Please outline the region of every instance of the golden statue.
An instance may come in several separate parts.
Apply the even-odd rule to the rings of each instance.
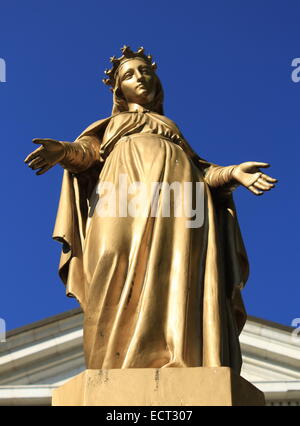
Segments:
[[[194,152],[174,122],[163,115],[163,90],[150,55],[146,56],[142,47],[136,53],[125,45],[120,58],[111,57],[112,69],[106,71],[105,83],[112,86],[113,108],[111,117],[93,123],[72,143],[46,139],[34,139],[33,143],[41,145],[24,160],[39,176],[58,163],[65,169],[60,200],[53,237],[63,243],[59,272],[69,295],[77,299],[84,310],[84,348],[87,368],[93,369],[228,366],[238,373],[241,367],[241,356],[238,336],[245,322],[246,316],[240,293],[248,277],[248,264],[231,192],[240,184],[257,196],[274,187],[276,180],[259,170],[270,165],[259,162],[250,162],[224,167],[205,161]],[[203,183],[203,219],[200,226],[187,226],[187,217],[175,215],[176,197],[168,197],[174,214],[162,215],[164,190],[156,193],[156,215],[151,212],[153,197],[142,202],[142,214],[128,214],[129,203],[134,202],[133,192],[124,195],[123,183],[132,188],[137,183],[149,184],[153,182],[170,185],[174,183]],[[102,182],[111,184],[116,191],[119,204],[117,214],[102,214],[108,201],[117,198],[107,197],[109,186],[101,187]],[[196,186],[192,201],[196,200],[202,188]]]

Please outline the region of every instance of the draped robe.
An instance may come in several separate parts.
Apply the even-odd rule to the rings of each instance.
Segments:
[[[84,348],[87,368],[122,368],[220,366],[230,366],[238,373],[242,364],[238,337],[246,318],[240,292],[248,277],[248,262],[239,227],[232,195],[226,186],[213,187],[214,176],[221,168],[198,157],[183,137],[174,122],[163,116],[148,111],[140,112],[124,112],[92,124],[74,141],[78,144],[99,146],[99,153],[85,170],[74,167],[64,171],[61,195],[53,237],[63,243],[59,272],[69,295],[77,298],[84,310]],[[128,186],[134,182],[204,182],[204,214],[202,227],[186,227],[186,218],[172,216],[168,217],[146,215],[142,217],[104,217],[97,214],[98,186],[100,182],[110,182],[119,189],[119,175],[126,175]]]

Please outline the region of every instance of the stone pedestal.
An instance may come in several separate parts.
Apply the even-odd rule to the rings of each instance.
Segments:
[[[194,368],[132,369],[87,370],[71,379],[53,392],[52,405],[57,406],[225,406],[248,405],[265,405],[264,394],[243,378],[234,374],[230,368],[226,367],[211,368],[205,367],[192,367]]]

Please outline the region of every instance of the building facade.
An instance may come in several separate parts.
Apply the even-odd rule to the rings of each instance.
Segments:
[[[85,369],[82,342],[83,332],[82,328],[83,316],[81,309],[75,309],[8,332],[6,342],[0,343],[0,405],[51,405],[51,396],[54,389],[81,372]],[[267,405],[300,405],[300,338],[296,340],[292,333],[293,328],[249,316],[240,338],[243,360],[242,376],[265,393]]]

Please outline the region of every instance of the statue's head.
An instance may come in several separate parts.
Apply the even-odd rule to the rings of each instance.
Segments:
[[[155,72],[156,64],[152,63],[152,59],[150,55],[146,56],[142,47],[136,52],[132,51],[129,47],[125,46],[121,49],[123,54],[120,58],[111,57],[113,67],[105,72],[108,77],[102,81],[107,85],[111,86],[114,96],[113,114],[128,110],[128,103],[135,103],[163,115],[163,90],[159,78]]]

